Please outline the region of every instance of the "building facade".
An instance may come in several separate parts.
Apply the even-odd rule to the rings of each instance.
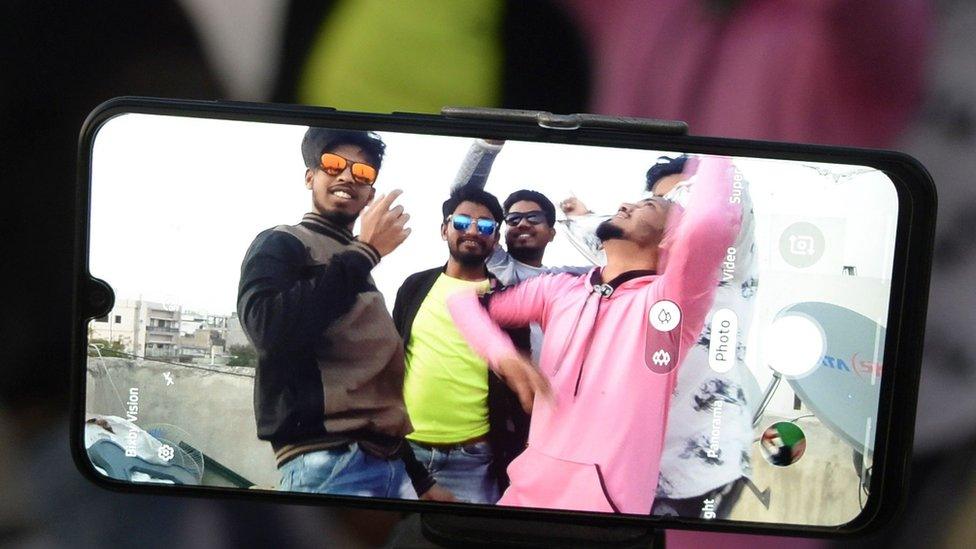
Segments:
[[[89,340],[102,340],[112,343],[119,342],[126,353],[139,358],[151,358],[178,359],[180,352],[180,334],[181,314],[180,307],[137,299],[135,300],[119,300],[107,315],[95,319],[90,323]]]

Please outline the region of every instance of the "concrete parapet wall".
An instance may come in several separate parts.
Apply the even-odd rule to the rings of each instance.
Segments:
[[[92,357],[87,360],[86,413],[126,417],[126,404],[131,388],[138,388],[138,417],[135,423],[143,428],[158,424],[169,424],[187,432],[186,442],[261,487],[276,487],[279,477],[270,443],[257,439],[253,403],[253,369],[239,367],[182,365],[146,360]],[[167,372],[173,381],[170,386],[165,376]]]

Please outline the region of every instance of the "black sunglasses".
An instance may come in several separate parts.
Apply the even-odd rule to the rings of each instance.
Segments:
[[[532,225],[539,225],[547,222],[545,214],[540,211],[531,211],[529,212],[515,212],[507,214],[504,219],[507,225],[514,227],[521,223],[524,218]]]

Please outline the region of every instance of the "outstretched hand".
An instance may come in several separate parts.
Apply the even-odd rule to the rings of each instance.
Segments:
[[[410,218],[401,205],[391,208],[393,201],[402,194],[402,190],[394,190],[387,195],[377,195],[367,206],[362,216],[360,240],[373,246],[382,256],[386,256],[402,244],[410,233],[411,229],[405,228],[405,224]]]
[[[584,215],[592,213],[583,202],[573,195],[560,202],[560,207],[563,213],[569,216],[575,216]]]
[[[514,354],[501,359],[497,364],[497,373],[516,394],[524,411],[531,414],[536,394],[552,402],[553,398],[549,382],[530,361],[518,354]]]

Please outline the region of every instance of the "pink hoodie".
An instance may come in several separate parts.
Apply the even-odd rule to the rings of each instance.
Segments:
[[[676,367],[697,339],[714,296],[721,263],[738,230],[740,210],[732,197],[731,160],[713,157],[702,161],[688,208],[670,236],[667,270],[660,276],[648,271],[625,274],[609,284],[592,285],[594,274],[579,276],[567,274],[543,275],[490,295],[487,310],[480,305],[474,293],[462,292],[449,299],[449,310],[468,343],[495,368],[499,360],[517,352],[501,328],[539,322],[545,334],[539,368],[551,383],[556,405],[537,397],[534,403],[527,449],[507,468],[511,484],[498,503],[503,505],[648,515],[654,497],[670,398],[676,376]],[[652,305],[661,300],[670,300],[679,306],[681,321],[669,332],[658,331],[648,322]]]

